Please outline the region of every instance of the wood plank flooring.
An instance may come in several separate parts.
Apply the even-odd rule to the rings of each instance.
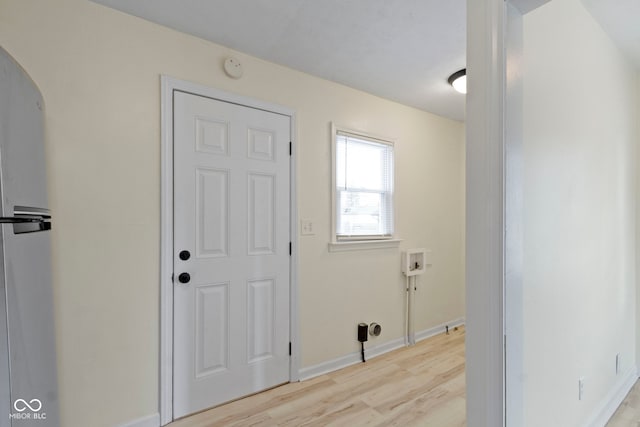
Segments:
[[[356,365],[302,382],[288,384],[170,423],[170,427],[253,426],[405,426],[459,427],[466,425],[465,408],[465,380],[464,327],[449,331],[451,335],[441,334],[420,342],[414,346],[400,349]]]
[[[640,380],[633,387],[617,410],[607,424],[607,427],[640,427]]]

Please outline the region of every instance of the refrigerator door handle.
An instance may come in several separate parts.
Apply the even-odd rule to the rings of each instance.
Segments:
[[[47,209],[18,206],[14,206],[14,217],[0,217],[0,224],[13,224],[13,228],[14,234],[20,234],[51,230],[51,217]]]
[[[50,211],[47,209],[35,207],[21,206],[16,205],[14,208],[14,216],[19,217],[32,217],[51,218]]]
[[[45,219],[41,218],[34,218],[14,217],[0,217],[0,223],[3,224],[11,224],[32,223],[36,223],[45,221]]]

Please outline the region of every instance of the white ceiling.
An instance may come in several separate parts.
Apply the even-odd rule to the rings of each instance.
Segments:
[[[93,0],[100,3],[186,33],[194,35],[251,55],[421,109],[458,120],[464,120],[465,96],[455,92],[447,82],[448,75],[465,67],[466,45],[466,0],[191,0]]]
[[[446,81],[449,75],[465,66],[466,46],[466,0],[135,0],[92,0],[102,4],[251,55],[427,111],[458,120],[464,120],[465,97],[452,89]],[[640,69],[640,0],[582,0],[584,5],[610,36]],[[512,0],[525,13],[549,0]]]
[[[601,26],[617,44],[620,48],[632,61],[636,68],[640,69],[640,0],[582,0],[583,4]]]

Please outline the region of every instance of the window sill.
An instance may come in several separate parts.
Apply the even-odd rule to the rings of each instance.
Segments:
[[[402,240],[400,239],[389,239],[387,240],[377,240],[355,241],[331,242],[328,244],[329,252],[337,252],[361,250],[382,249],[393,248],[397,248]]]

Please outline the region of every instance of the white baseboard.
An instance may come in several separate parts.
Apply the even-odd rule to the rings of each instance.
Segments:
[[[617,409],[638,379],[638,369],[634,366],[628,370],[610,391],[600,405],[597,406],[592,415],[589,422],[584,425],[590,427],[604,427]]]
[[[300,369],[299,373],[299,377],[301,381],[305,380],[331,372],[341,369],[348,366],[356,364],[361,362],[361,352],[356,352],[308,367]],[[405,346],[404,337],[401,337],[382,344],[381,344],[365,349],[365,358],[369,359]]]
[[[416,333],[415,336],[417,342],[429,338],[445,331],[447,326],[451,329],[465,324],[465,318],[459,318],[452,321],[440,324],[428,329],[426,329]]]
[[[160,417],[159,413],[155,413],[135,420],[130,421],[126,423],[119,425],[119,427],[160,427]]]
[[[306,380],[315,377],[347,367],[361,362],[361,356],[360,352],[355,352],[311,366],[300,369],[299,374],[300,381]],[[367,360],[400,348],[406,345],[404,336],[387,342],[370,347],[365,349],[365,357]],[[445,331],[447,325],[450,329],[464,324],[464,318],[460,318],[453,321],[442,324],[416,333],[416,340],[420,341]]]

